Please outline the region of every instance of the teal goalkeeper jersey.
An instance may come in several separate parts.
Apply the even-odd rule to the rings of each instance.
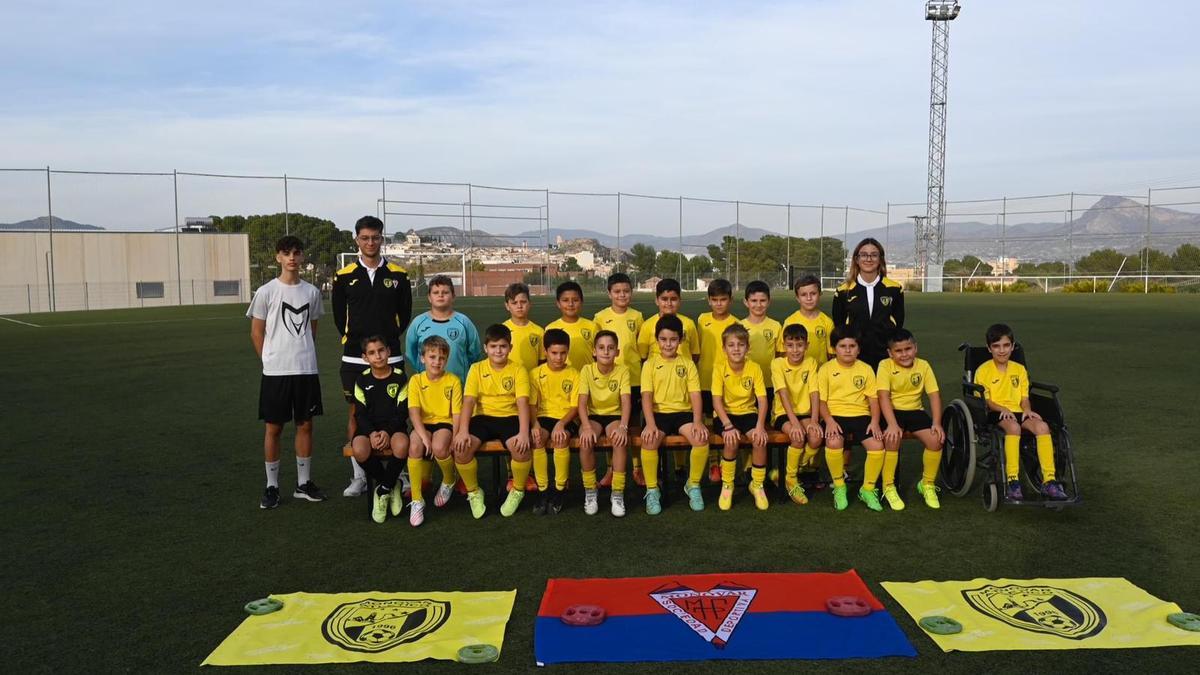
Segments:
[[[414,373],[424,372],[424,366],[421,360],[420,345],[428,338],[435,335],[443,338],[450,344],[450,353],[445,370],[457,375],[464,383],[472,364],[483,359],[483,350],[479,335],[472,321],[465,315],[456,311],[449,319],[443,320],[434,319],[428,311],[416,318],[408,328],[405,341],[405,357]]]

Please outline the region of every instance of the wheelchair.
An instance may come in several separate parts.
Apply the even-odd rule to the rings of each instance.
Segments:
[[[1032,410],[1040,415],[1050,428],[1055,452],[1056,477],[1062,484],[1069,499],[1052,501],[1042,496],[1042,476],[1033,435],[1023,430],[1020,445],[1020,474],[1025,499],[1015,502],[1004,497],[1006,477],[1003,445],[1004,433],[998,424],[989,423],[983,387],[974,383],[975,369],[992,358],[986,347],[975,347],[963,342],[958,348],[964,355],[963,398],[955,399],[945,407],[942,422],[946,434],[940,474],[943,489],[958,497],[965,497],[979,482],[984,508],[993,513],[1001,504],[1046,507],[1057,511],[1081,503],[1070,435],[1064,417],[1056,385],[1031,381],[1029,396]],[[1017,343],[1010,358],[1022,365],[1026,364],[1023,348]]]

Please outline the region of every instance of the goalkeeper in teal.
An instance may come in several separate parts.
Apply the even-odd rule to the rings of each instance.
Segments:
[[[406,336],[405,354],[414,373],[423,372],[424,366],[421,360],[420,346],[428,337],[436,335],[444,338],[451,347],[445,370],[456,375],[465,383],[470,366],[484,358],[482,346],[478,332],[473,323],[467,316],[454,310],[455,291],[452,280],[443,275],[438,275],[429,280],[428,291],[430,310],[417,317],[408,328]]]

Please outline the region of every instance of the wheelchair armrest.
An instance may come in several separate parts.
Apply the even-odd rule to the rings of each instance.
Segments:
[[[963,342],[957,347],[957,351],[961,352],[966,350],[970,348],[970,347],[969,343],[965,342]]]
[[[1031,389],[1040,389],[1056,395],[1061,390],[1057,385],[1035,381],[1031,381],[1030,384]]]
[[[963,382],[964,390],[980,398],[985,398],[985,388],[981,385],[975,383],[964,378]]]

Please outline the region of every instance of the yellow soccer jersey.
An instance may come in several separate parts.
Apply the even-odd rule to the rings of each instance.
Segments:
[[[684,334],[680,342],[678,351],[679,355],[689,360],[694,355],[700,355],[700,339],[696,325],[693,320],[681,314],[677,314],[683,326]],[[659,349],[655,335],[655,330],[660,316],[656,314],[645,321],[639,333],[638,340],[638,348],[641,358],[646,359],[651,355],[659,355]]]
[[[993,360],[989,360],[977,368],[974,378],[974,383],[984,387],[986,398],[1013,412],[1022,412],[1021,401],[1029,396],[1029,380],[1026,368],[1021,364],[1011,360],[1007,363],[1005,372],[1001,373]]]
[[[579,371],[569,366],[557,371],[552,370],[548,364],[541,364],[530,375],[530,385],[537,402],[537,416],[561,419],[571,410],[578,406],[578,389]]]
[[[876,376],[876,383],[879,391],[889,391],[893,408],[897,410],[910,411],[922,410],[922,392],[935,393],[939,391],[937,380],[928,362],[920,358],[916,358],[912,367],[906,369],[889,358],[880,362]]]
[[[577,371],[587,364],[594,362],[593,354],[594,338],[597,331],[597,326],[592,320],[581,317],[573,323],[569,323],[560,318],[546,325],[547,330],[554,328],[563,329],[570,337],[570,347],[568,357],[568,364]]]
[[[629,369],[629,376],[633,382],[640,382],[642,359],[637,347],[638,334],[644,322],[643,314],[638,310],[629,307],[624,313],[619,314],[609,307],[596,313],[594,320],[597,326],[597,330],[609,330],[615,333],[618,339],[619,356],[617,362],[623,364]]]
[[[598,364],[593,363],[585,366],[579,375],[578,393],[588,395],[588,415],[621,415],[621,395],[631,395],[631,376],[629,370],[621,364],[614,364],[613,370],[607,375],[600,372]],[[641,405],[639,401],[630,405]]]
[[[503,368],[496,370],[487,359],[474,363],[470,369],[465,387],[464,396],[476,398],[477,402],[474,415],[509,417],[518,415],[516,400],[521,397],[530,398],[529,372],[510,359]]]
[[[535,323],[529,322],[523,326],[518,326],[510,319],[505,321],[503,325],[507,326],[512,333],[512,348],[509,358],[527,370],[532,370],[538,366],[539,362],[545,360],[545,352],[543,346],[544,329]]]
[[[427,372],[418,373],[411,378],[408,384],[408,409],[420,409],[423,423],[427,425],[438,424],[452,424],[462,408],[463,390],[462,383],[456,375],[447,371],[435,381],[430,380]]]
[[[757,396],[766,397],[766,385],[763,372],[756,363],[746,360],[740,373],[734,371],[728,362],[717,363],[714,367],[712,377],[712,396],[721,396],[728,414],[737,415],[757,413]]]
[[[764,317],[763,321],[756,324],[751,322],[749,318],[739,321],[749,332],[749,347],[747,358],[757,364],[763,372],[769,372],[771,363],[776,356],[776,346],[782,332],[782,327],[779,322],[769,317]]]
[[[844,417],[869,416],[870,412],[867,397],[875,398],[877,394],[877,387],[874,373],[868,364],[858,360],[851,367],[844,367],[835,358],[819,368],[817,377],[820,400],[826,402],[832,415]]]
[[[787,317],[783,324],[785,328],[789,325],[798,324],[804,326],[808,334],[808,347],[806,351],[806,356],[811,357],[816,361],[818,368],[831,358],[831,352],[829,341],[833,326],[833,320],[823,312],[819,312],[817,317],[810,319],[804,316],[801,310],[797,310]],[[781,330],[776,347],[777,351],[781,353],[785,351],[783,336]]]
[[[725,357],[721,338],[723,330],[739,320],[731,314],[722,319],[715,319],[710,311],[699,315],[696,323],[699,330],[700,345],[698,366],[702,391],[711,391],[714,365],[718,363],[725,363]]]
[[[788,396],[797,417],[811,416],[812,412],[811,394],[816,391],[818,366],[814,358],[806,357],[800,364],[792,366],[786,357],[777,357],[772,362],[771,369],[772,383],[776,397],[772,413],[772,420],[787,414],[778,396],[783,392]]]
[[[690,392],[700,392],[698,368],[688,357],[678,356],[668,361],[659,354],[654,354],[644,363],[641,381],[641,393],[653,393],[653,411],[667,413],[692,411]]]

